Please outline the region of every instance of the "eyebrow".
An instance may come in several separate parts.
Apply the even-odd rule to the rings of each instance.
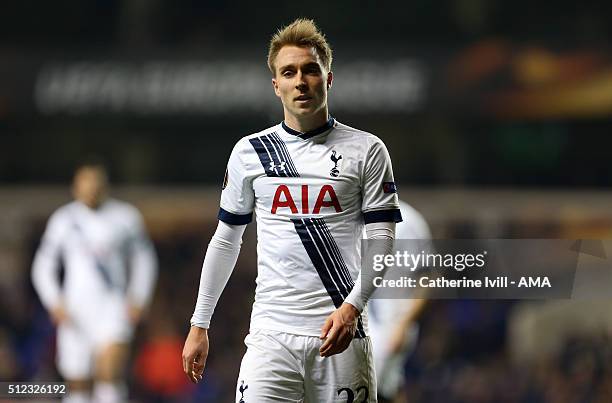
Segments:
[[[316,66],[317,68],[321,68],[319,64],[316,62],[314,60],[303,65],[303,67],[311,67]],[[288,65],[281,66],[279,69],[279,71],[283,71],[290,68],[295,68],[296,65],[294,64],[286,64]]]

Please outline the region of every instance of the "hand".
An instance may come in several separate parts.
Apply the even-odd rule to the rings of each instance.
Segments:
[[[68,314],[63,305],[59,305],[51,309],[50,313],[53,323],[57,326],[68,321],[70,319],[69,318]]]
[[[127,308],[128,310],[128,315],[130,322],[134,325],[138,324],[140,321],[142,317],[143,312],[143,308],[139,306],[133,304],[129,304]]]
[[[406,327],[402,326],[396,326],[393,330],[389,339],[388,349],[389,353],[394,354],[399,353],[406,344]]]
[[[353,338],[356,331],[357,321],[359,314],[358,310],[352,305],[347,303],[343,303],[340,308],[336,309],[326,320],[322,328],[320,339],[325,340],[320,349],[320,356],[327,357],[343,352],[349,345]]]
[[[183,365],[183,369],[188,378],[194,383],[198,383],[202,378],[205,365],[208,354],[209,344],[207,329],[200,328],[196,326],[192,326],[185,342],[185,343],[182,355]]]

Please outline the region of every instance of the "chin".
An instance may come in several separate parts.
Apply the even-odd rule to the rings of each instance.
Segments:
[[[324,105],[323,105],[317,104],[319,105],[311,105],[300,107],[296,107],[295,109],[297,113],[304,114],[313,114],[319,111],[323,108]]]
[[[317,111],[311,107],[307,107],[309,108],[297,108],[293,110],[294,115],[299,116],[307,116],[312,114]]]

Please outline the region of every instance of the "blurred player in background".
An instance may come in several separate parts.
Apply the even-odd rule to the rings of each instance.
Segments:
[[[414,296],[420,299],[385,299],[371,298],[368,303],[368,313],[370,332],[373,348],[373,353],[377,379],[378,403],[396,402],[400,399],[402,387],[404,383],[404,362],[416,344],[418,333],[418,324],[416,323],[426,304],[425,293]],[[431,240],[431,233],[429,227],[421,214],[408,204],[400,200],[400,207],[403,221],[396,226],[396,239]]]
[[[236,401],[255,403],[273,401],[293,402],[376,401],[376,390],[373,363],[364,307],[374,287],[360,270],[360,240],[364,225],[369,239],[381,239],[382,253],[392,252],[395,225],[401,218],[389,155],[383,142],[373,135],[340,123],[328,114],[327,93],[332,84],[332,52],[324,37],[311,20],[299,19],[276,33],[270,44],[268,61],[275,93],[281,100],[285,114],[283,123],[239,140],[231,154],[221,199],[218,227],[209,245],[203,265],[198,299],[183,353],[184,370],[193,382],[198,382],[202,377],[208,352],[208,330],[213,310],[237,260],[243,233],[255,209],[258,223],[258,271],[256,295],[251,318],[250,332],[245,340],[247,351],[242,362],[236,390]]]
[[[101,164],[92,163],[83,165],[76,170],[72,189],[75,200],[59,209],[51,216],[33,264],[32,276],[34,287],[57,327],[57,364],[59,372],[69,384],[70,392],[63,401],[73,403],[94,401],[101,403],[123,402],[127,400],[127,390],[122,381],[134,328],[151,298],[157,274],[157,263],[154,250],[146,232],[140,213],[131,205],[107,197],[107,172]],[[60,283],[58,272],[62,260],[65,271],[63,287]],[[89,396],[93,380],[93,398]]]

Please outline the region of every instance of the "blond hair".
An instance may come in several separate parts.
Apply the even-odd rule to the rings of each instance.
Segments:
[[[300,47],[309,47],[315,49],[323,65],[328,72],[331,71],[332,57],[332,51],[323,33],[320,32],[313,20],[309,19],[299,18],[294,21],[290,24],[278,30],[271,40],[269,45],[268,60],[268,66],[273,75],[276,75],[274,62],[281,48],[288,45],[292,45]]]

